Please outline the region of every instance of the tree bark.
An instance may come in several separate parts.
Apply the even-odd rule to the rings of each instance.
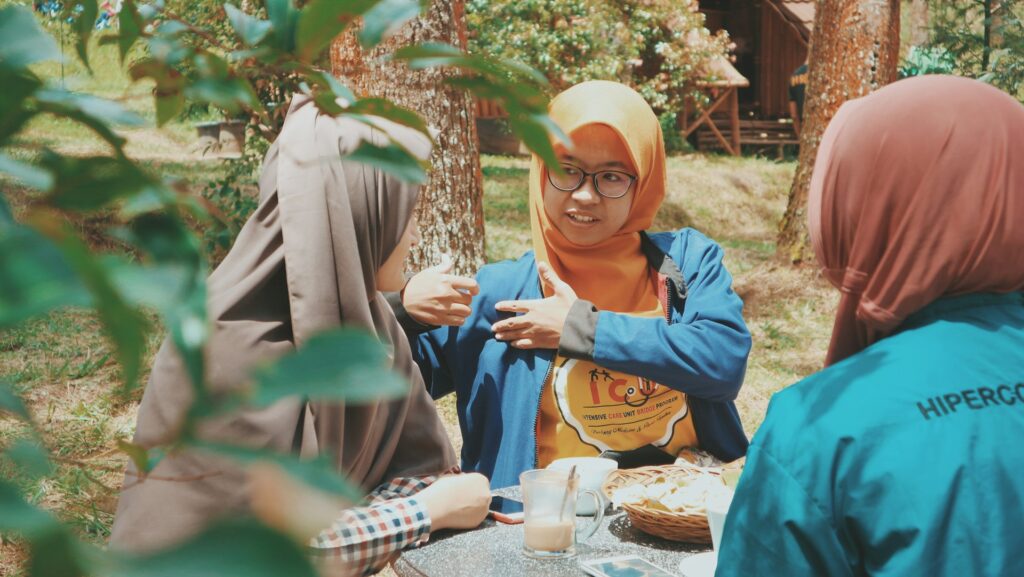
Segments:
[[[472,274],[485,263],[482,177],[475,124],[473,98],[466,93],[444,85],[443,80],[454,72],[434,69],[413,71],[401,63],[385,60],[385,56],[406,45],[425,42],[444,42],[466,49],[466,29],[463,0],[433,0],[427,13],[408,23],[393,36],[368,53],[361,48],[353,32],[344,34],[332,43],[331,58],[333,73],[346,81],[356,94],[383,97],[420,113],[433,128],[439,130],[431,159],[432,168],[427,182],[422,188],[417,212],[422,240],[410,257],[410,270],[419,270],[439,262],[441,253],[451,254],[457,274]]]
[[[929,43],[929,9],[928,0],[912,0],[909,9],[909,16],[903,21],[910,27],[908,38],[911,46],[923,46]]]
[[[791,188],[786,212],[780,224],[776,254],[794,263],[813,262],[814,255],[810,245],[806,217],[806,208],[810,178],[822,133],[840,106],[847,100],[863,96],[896,79],[899,54],[899,0],[818,0],[810,49],[809,72],[798,166]]]

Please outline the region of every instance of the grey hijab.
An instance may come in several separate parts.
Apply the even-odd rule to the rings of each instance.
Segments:
[[[228,256],[209,278],[209,313],[214,325],[206,353],[207,385],[219,393],[246,386],[251,369],[296,348],[317,333],[342,325],[364,328],[377,335],[393,352],[393,367],[412,383],[408,398],[351,407],[339,402],[307,402],[299,398],[287,399],[265,409],[242,411],[203,425],[197,434],[206,439],[310,456],[327,455],[343,475],[367,490],[393,477],[440,473],[455,465],[454,452],[413,361],[407,341],[385,299],[376,291],[375,273],[395,249],[413,212],[419,189],[367,166],[341,159],[362,141],[382,142],[383,135],[359,122],[322,115],[305,97],[295,97],[280,136],[268,152],[260,181],[261,205],[242,229]],[[215,518],[249,512],[249,479],[244,468],[233,462],[193,451],[180,451],[162,460],[147,479],[141,481],[130,463],[111,535],[111,546],[140,552],[163,547],[191,536]],[[191,387],[180,358],[168,340],[157,355],[139,411],[135,442],[149,447],[174,439],[192,399]],[[430,141],[412,130],[380,120],[377,124],[421,159],[429,156]]]

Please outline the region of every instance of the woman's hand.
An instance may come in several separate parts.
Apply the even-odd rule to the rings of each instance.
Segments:
[[[558,349],[561,333],[570,309],[578,297],[572,288],[558,277],[547,263],[539,262],[537,266],[543,286],[552,292],[552,296],[543,299],[511,301],[503,301],[496,304],[496,309],[500,311],[522,313],[523,314],[497,322],[492,327],[496,340],[507,341],[514,347],[522,349]]]
[[[468,529],[477,527],[486,517],[491,500],[489,480],[478,472],[443,476],[432,484],[415,495],[416,499],[423,503],[430,517],[432,531],[445,528],[458,529]]]
[[[448,274],[452,266],[451,260],[446,254],[442,263],[422,271],[411,278],[402,292],[402,302],[407,312],[413,319],[422,324],[436,326],[461,326],[472,312],[471,305],[472,299],[479,291],[479,287],[475,279]]]

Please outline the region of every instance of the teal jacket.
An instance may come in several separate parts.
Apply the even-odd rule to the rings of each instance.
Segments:
[[[938,300],[909,318],[897,333],[775,395],[749,450],[746,465],[725,525],[716,576],[887,576],[1024,576],[1024,411],[1024,294],[977,294]]]

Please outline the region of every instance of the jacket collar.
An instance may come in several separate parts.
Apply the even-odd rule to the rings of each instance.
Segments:
[[[656,246],[645,231],[641,231],[641,250],[647,259],[651,267],[655,269],[659,274],[667,277],[675,289],[675,293],[679,296],[680,300],[685,301],[688,295],[688,289],[682,274],[679,268],[676,264],[666,253]]]

